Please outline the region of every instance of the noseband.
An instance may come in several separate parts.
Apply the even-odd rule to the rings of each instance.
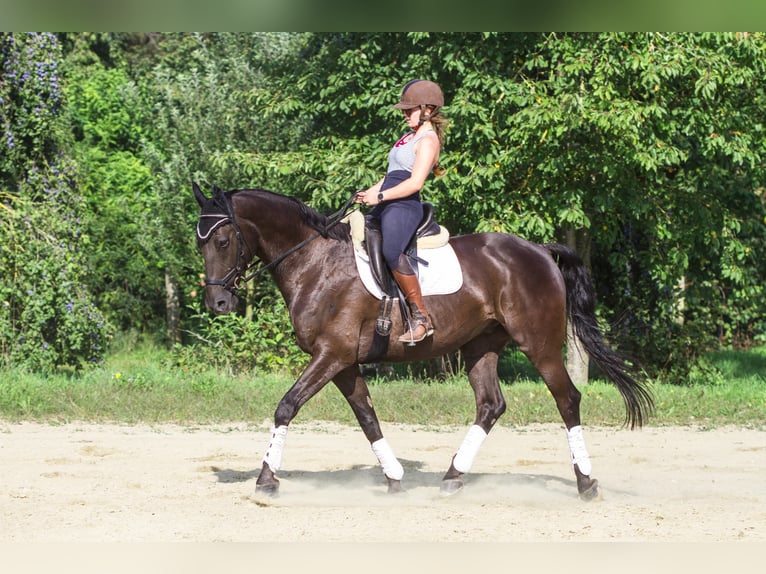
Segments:
[[[326,236],[328,230],[338,223],[347,213],[355,198],[355,192],[342,208],[328,217],[329,223],[324,229],[305,239],[267,264],[263,264],[247,276],[244,275],[256,264],[254,262],[247,264],[245,258],[245,242],[234,215],[232,200],[227,194],[222,194],[223,200],[226,210],[226,214],[202,214],[197,225],[197,237],[200,245],[204,245],[219,227],[229,224],[233,225],[237,242],[237,258],[235,263],[221,279],[211,279],[207,277],[204,280],[205,286],[212,285],[220,286],[236,297],[241,289],[240,283],[246,283],[264,271],[281,263],[285,258],[320,236]],[[214,218],[218,220],[203,234],[200,227],[202,218]]]

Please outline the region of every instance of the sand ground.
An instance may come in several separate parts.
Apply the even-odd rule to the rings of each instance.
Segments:
[[[0,422],[0,543],[17,550],[29,544],[156,543],[289,543],[286,548],[327,548],[326,544],[384,544],[414,543],[448,557],[457,542],[493,545],[562,542],[690,544],[695,557],[710,545],[737,543],[735,554],[762,559],[766,540],[766,431],[737,428],[648,427],[634,432],[623,428],[586,428],[586,441],[602,493],[602,499],[585,504],[577,496],[563,425],[549,424],[516,428],[496,427],[487,438],[461,493],[452,497],[441,497],[438,484],[467,429],[383,424],[387,438],[405,468],[404,494],[388,496],[383,475],[360,429],[328,423],[294,424],[289,430],[280,477],[281,495],[272,499],[255,495],[255,483],[269,436],[268,425],[237,424],[199,427],[70,423],[60,425]],[[282,564],[289,557],[281,554],[276,560]],[[462,553],[450,559],[457,565]]]

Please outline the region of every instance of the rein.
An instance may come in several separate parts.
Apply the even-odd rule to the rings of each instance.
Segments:
[[[241,287],[241,283],[246,283],[267,270],[276,266],[289,256],[319,237],[326,235],[328,231],[342,220],[348,212],[356,197],[356,191],[347,201],[341,209],[328,216],[329,223],[325,226],[323,231],[319,231],[299,243],[266,264],[262,264],[249,275],[244,275],[255,266],[255,262],[244,265],[245,254],[244,250],[245,242],[235,218],[233,210],[233,204],[229,196],[223,195],[227,214],[217,216],[220,220],[213,227],[204,238],[197,232],[201,239],[208,240],[213,231],[226,224],[234,225],[238,248],[236,264],[220,279],[204,279],[205,285],[219,285],[237,297]]]

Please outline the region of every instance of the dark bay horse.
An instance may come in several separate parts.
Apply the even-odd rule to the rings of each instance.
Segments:
[[[586,501],[598,495],[598,481],[591,477],[591,463],[583,437],[580,416],[581,394],[569,378],[562,356],[569,319],[586,352],[621,393],[626,409],[626,424],[640,427],[653,409],[650,390],[632,374],[628,364],[605,343],[594,316],[595,296],[590,277],[579,256],[561,244],[536,244],[506,233],[477,233],[449,239],[463,270],[463,285],[455,294],[426,296],[426,304],[435,327],[435,335],[412,347],[392,339],[381,357],[374,330],[381,303],[367,291],[357,273],[348,224],[333,221],[294,198],[260,189],[225,191],[216,188],[209,199],[194,182],[193,192],[201,208],[196,237],[206,265],[206,306],[217,315],[236,310],[239,286],[255,258],[269,271],[285,300],[300,348],[311,356],[310,363],[277,405],[271,437],[255,490],[275,496],[280,485],[276,473],[280,466],[288,427],[303,405],[331,380],[346,398],[381,465],[390,492],[400,491],[403,469],[383,434],[359,365],[372,362],[402,362],[428,359],[461,350],[476,403],[476,416],[443,478],[441,490],[448,494],[463,488],[462,475],[469,471],[484,439],[506,408],[497,373],[499,354],[513,341],[539,371],[555,401],[566,429],[579,496]],[[394,312],[392,333],[403,332],[402,320]]]

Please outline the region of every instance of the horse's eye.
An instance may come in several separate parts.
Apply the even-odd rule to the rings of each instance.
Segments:
[[[229,239],[225,237],[217,239],[217,248],[220,249],[224,249],[228,247],[229,245]]]

